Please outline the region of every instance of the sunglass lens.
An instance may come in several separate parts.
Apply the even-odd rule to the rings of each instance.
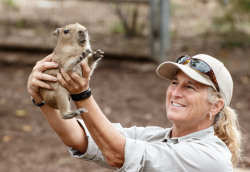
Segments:
[[[185,63],[188,59],[189,61],[189,57],[187,56],[183,56],[179,57],[176,61],[176,63],[181,64]]]
[[[198,59],[192,59],[190,62],[190,66],[194,69],[202,73],[208,73],[211,69],[208,64],[207,64],[204,62]]]

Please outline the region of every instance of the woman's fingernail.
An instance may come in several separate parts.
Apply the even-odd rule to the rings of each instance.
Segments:
[[[57,77],[53,77],[53,80],[56,81],[57,81]]]

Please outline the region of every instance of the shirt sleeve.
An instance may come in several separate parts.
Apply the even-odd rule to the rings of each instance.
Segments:
[[[144,171],[157,172],[164,172],[168,171],[175,172],[183,172],[187,171],[183,167],[181,163],[179,163],[171,149],[167,147],[166,143],[160,142],[153,142],[151,143],[144,141],[130,139],[126,139],[125,156],[125,161],[123,165],[118,171],[121,172],[125,171],[132,172],[140,172]]]
[[[141,171],[150,172],[190,172],[188,171],[197,172],[201,171],[206,172],[212,172],[216,171],[225,172],[233,171],[230,160],[230,155],[227,155],[221,152],[217,149],[218,147],[211,144],[203,143],[199,141],[197,142],[191,139],[189,141],[176,144],[163,142],[154,142],[138,141],[131,139],[127,139],[125,151],[125,162],[119,171],[126,171],[143,172]],[[228,159],[224,157],[229,157]]]
[[[232,172],[233,170],[231,162],[231,153],[222,141],[218,139],[214,140],[203,140],[192,138],[191,138],[186,141],[178,144],[169,145],[169,147],[172,151],[178,162],[180,162],[183,167],[188,171],[197,172],[201,171],[206,172],[212,172],[216,171],[225,172]]]
[[[127,172],[138,172],[143,170],[143,166],[145,162],[145,142],[140,140],[136,140],[128,138],[126,139],[125,150],[125,160],[123,166],[119,169],[117,170],[120,172],[126,171]]]
[[[100,165],[101,166],[107,168],[116,169],[110,166],[109,166],[104,157],[102,153],[96,144],[91,136],[91,135],[88,130],[83,120],[79,119],[77,119],[78,122],[82,127],[85,131],[86,136],[88,141],[88,146],[86,152],[83,154],[78,150],[71,147],[68,147],[68,149],[70,153],[74,158],[83,159],[89,161],[93,161]]]
[[[71,155],[76,158],[82,158],[86,160],[93,161],[95,161],[98,157],[99,153],[100,154],[99,150],[97,146],[93,140],[85,124],[82,120],[77,119],[77,120],[80,125],[85,131],[86,137],[88,141],[88,145],[87,150],[85,154],[83,154],[79,151],[75,149],[74,149],[71,147],[68,148]]]
[[[125,151],[126,155],[128,155],[124,158],[126,159],[124,167],[127,166],[131,167],[130,169],[134,168],[139,169],[141,168],[140,164],[141,163],[137,164],[142,159],[145,148],[145,142],[144,142],[140,140],[135,140],[140,133],[144,130],[144,127],[138,127],[124,128],[118,123],[113,123],[112,125],[126,138]],[[76,158],[83,159],[89,161],[94,161],[101,166],[108,168],[117,169],[108,165],[102,153],[94,141],[85,124],[83,120],[81,119],[77,119],[78,122],[82,127],[85,131],[86,136],[88,141],[88,146],[86,152],[83,154],[79,151],[71,147],[67,148],[72,156]],[[137,159],[136,161],[134,160]]]

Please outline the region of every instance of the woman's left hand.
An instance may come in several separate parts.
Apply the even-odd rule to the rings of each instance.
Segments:
[[[82,72],[83,76],[78,75],[76,72],[72,71],[66,71],[62,69],[61,68],[61,73],[59,73],[57,74],[57,78],[61,85],[68,90],[70,94],[77,94],[81,93],[85,91],[89,88],[90,76],[90,68],[88,65],[86,60],[82,60],[82,61],[80,64],[82,68]]]

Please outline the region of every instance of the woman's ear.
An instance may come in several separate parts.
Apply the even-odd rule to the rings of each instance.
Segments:
[[[214,116],[220,112],[223,108],[224,106],[224,102],[222,98],[219,98],[215,104],[213,104],[211,109],[210,112],[211,115]]]

